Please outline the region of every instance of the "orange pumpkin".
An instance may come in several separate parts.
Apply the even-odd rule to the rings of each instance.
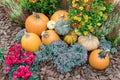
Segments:
[[[25,49],[27,51],[33,52],[37,50],[39,50],[41,42],[41,41],[38,35],[34,33],[25,33],[22,38],[21,40],[21,44],[24,50]]]
[[[51,42],[59,40],[60,38],[57,33],[53,30],[49,30],[42,32],[42,43],[46,45],[51,43]]]
[[[98,70],[102,70],[109,66],[110,60],[110,58],[108,52],[106,52],[100,49],[95,49],[97,50],[93,50],[90,55],[89,58],[89,64],[94,68]]]
[[[39,34],[37,35],[41,35],[42,31],[46,30],[47,28],[47,23],[49,20],[47,16],[46,16],[42,13],[34,13],[28,17],[25,22],[25,25],[27,32]]]
[[[69,21],[68,20],[68,12],[64,10],[60,10],[56,11],[51,17],[51,21],[52,20],[56,22],[60,20],[61,19]]]

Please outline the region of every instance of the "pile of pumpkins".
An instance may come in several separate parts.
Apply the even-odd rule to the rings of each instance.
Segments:
[[[51,17],[49,21],[49,18],[47,16],[42,13],[37,13],[33,12],[33,14],[29,16],[28,17],[25,22],[25,26],[26,30],[25,34],[22,36],[21,43],[22,47],[27,51],[33,52],[40,49],[40,46],[42,42],[45,45],[49,44],[54,41],[61,39],[65,41],[67,43],[71,45],[72,44],[76,42],[77,42],[83,45],[88,51],[92,51],[89,57],[89,62],[91,66],[97,69],[101,70],[106,68],[109,64],[109,56],[108,54],[103,57],[105,58],[101,58],[98,54],[104,50],[97,49],[100,43],[97,37],[93,35],[85,36],[78,36],[75,31],[70,24],[68,18],[68,12],[64,10],[57,10]]]

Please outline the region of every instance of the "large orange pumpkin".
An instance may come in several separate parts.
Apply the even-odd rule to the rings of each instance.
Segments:
[[[24,50],[25,49],[27,51],[33,52],[37,50],[39,50],[41,42],[41,41],[38,35],[34,33],[25,33],[22,38],[21,40],[21,44]]]
[[[56,41],[60,39],[59,35],[53,30],[49,30],[42,32],[42,43],[46,45],[52,43],[50,42]]]
[[[108,67],[110,62],[110,58],[108,53],[100,49],[95,49],[97,50],[93,50],[90,55],[89,58],[89,64],[94,68],[98,70],[102,70]],[[102,56],[102,57],[101,58],[101,56]]]
[[[46,16],[42,13],[34,13],[28,17],[25,22],[25,25],[27,32],[39,34],[37,35],[41,35],[42,31],[46,30],[47,28],[47,23],[49,20],[47,16]]]
[[[52,20],[56,22],[60,20],[61,19],[69,21],[68,20],[68,12],[64,10],[60,10],[56,11],[51,17],[51,21]]]

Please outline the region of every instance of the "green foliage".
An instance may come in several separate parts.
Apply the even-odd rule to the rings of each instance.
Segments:
[[[35,52],[36,56],[37,58],[38,56],[39,61],[44,60],[51,59],[55,59],[58,55],[66,52],[68,46],[64,41],[60,40],[56,41],[55,41],[50,44],[49,44],[46,46],[42,44],[41,47],[41,49],[40,50]]]
[[[21,0],[21,4],[24,8],[32,13],[33,12],[41,12],[47,15],[48,16],[53,14],[58,8],[58,4],[59,0],[36,0],[38,1],[34,3],[29,1],[30,0]]]
[[[40,50],[36,52],[35,51],[36,57],[40,60],[38,61],[50,59],[54,60],[54,63],[57,68],[57,71],[61,72],[59,73],[64,73],[70,71],[72,68],[73,67],[77,65],[79,66],[85,63],[86,63],[87,59],[87,51],[83,46],[78,43],[76,43],[68,47],[68,46],[64,41],[60,40],[59,41],[55,41],[52,43],[46,46],[42,45],[41,48],[41,50]]]
[[[24,34],[26,30],[24,29],[21,30],[16,34],[15,39],[18,43],[21,43],[21,39]]]
[[[6,49],[0,46],[0,62],[4,61],[3,60],[3,57],[6,52]]]
[[[87,51],[83,46],[78,43],[73,44],[70,48],[69,48],[67,52],[59,55],[55,60],[55,62],[54,62],[57,67],[57,71],[61,72],[59,73],[64,73],[70,71],[71,71],[72,68],[77,65],[80,66],[85,63],[86,63],[87,59]]]
[[[110,53],[113,54],[117,52],[117,49],[114,47],[113,46],[112,42],[105,39],[105,37],[101,37],[100,42],[99,48],[100,48],[104,50],[109,50]]]
[[[112,42],[114,46],[116,46],[120,44],[120,26],[119,28],[120,24],[120,9],[119,11],[118,7],[116,7],[114,12],[111,13],[108,18],[98,30],[97,29],[95,33],[94,33],[97,37],[101,38],[103,36],[108,37],[106,38]]]
[[[73,1],[75,0],[73,0],[71,4],[71,8],[69,10],[69,19],[72,25],[76,27],[77,27],[78,31],[82,34],[84,35],[88,35],[89,33],[93,33],[97,28],[98,30],[99,25],[100,27],[101,25],[107,18],[109,13],[112,12],[113,8],[113,3],[109,2],[106,4],[104,4],[104,0],[94,0],[91,2],[88,1],[90,0],[82,0],[84,1],[80,0]],[[70,2],[72,1],[70,0],[69,0]]]
[[[22,6],[19,4],[14,0],[2,0],[3,3],[6,8],[8,8],[9,12],[8,10],[8,14],[10,14],[11,18],[12,21],[16,21],[18,19],[18,15],[19,17],[22,13]]]

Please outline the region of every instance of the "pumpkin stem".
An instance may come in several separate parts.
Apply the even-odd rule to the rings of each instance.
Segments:
[[[60,14],[60,19],[62,19],[66,16],[64,14]]]
[[[101,58],[105,58],[106,56],[110,51],[108,48],[107,50],[105,50],[99,53],[99,57]]]
[[[90,33],[88,36],[88,39],[91,39],[92,35]]]
[[[45,38],[49,37],[48,32],[47,31],[43,31],[41,35],[45,37]]]
[[[38,19],[41,17],[35,12],[33,12],[33,15]]]
[[[25,36],[27,37],[31,36],[25,31],[27,30],[24,30]]]

